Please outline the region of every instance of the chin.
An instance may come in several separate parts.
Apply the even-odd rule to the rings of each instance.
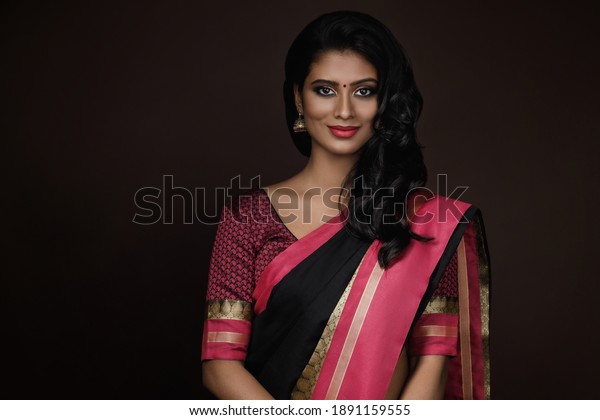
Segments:
[[[360,144],[352,142],[344,142],[346,143],[339,142],[335,142],[339,144],[332,143],[326,144],[320,144],[319,146],[331,154],[340,156],[353,155],[359,152],[364,146],[366,142],[361,142]]]
[[[326,133],[322,138],[326,141],[315,140],[313,137],[313,150],[315,146],[333,155],[343,156],[354,155],[360,152],[368,141],[370,137],[362,138],[339,139],[330,135],[330,133]]]
[[[361,151],[365,143],[363,143],[359,145],[343,145],[339,147],[334,148],[334,152],[336,152],[341,155],[353,155]]]

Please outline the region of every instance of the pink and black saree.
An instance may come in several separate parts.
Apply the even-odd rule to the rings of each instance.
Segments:
[[[256,190],[246,204],[259,210],[240,222],[240,210],[225,209],[212,256],[202,359],[231,359],[244,361],[246,367],[276,399],[384,399],[400,352],[406,347],[411,355],[440,354],[450,357],[445,399],[489,399],[489,264],[482,221],[478,209],[466,203],[437,196],[425,201],[411,220],[414,233],[434,239],[426,242],[413,240],[398,259],[385,271],[377,263],[377,253],[381,245],[379,241],[368,243],[355,238],[343,224],[343,213],[328,221],[308,235],[298,240],[282,225],[269,224],[268,218],[277,216],[264,193]]]

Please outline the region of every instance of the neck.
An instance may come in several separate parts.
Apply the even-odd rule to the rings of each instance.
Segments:
[[[335,155],[327,152],[317,147],[313,147],[311,153],[308,163],[305,167],[299,174],[303,181],[303,184],[311,188],[317,187],[322,189],[323,192],[332,189],[340,190],[344,180],[358,159],[360,154],[350,155]]]

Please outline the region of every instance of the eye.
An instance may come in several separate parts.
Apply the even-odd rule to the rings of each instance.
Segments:
[[[335,95],[335,91],[328,87],[324,86],[322,87],[317,87],[315,90],[316,93],[322,96],[330,96]]]
[[[367,97],[365,96],[370,96],[374,94],[374,90],[370,88],[366,87],[363,87],[356,90],[355,93],[358,96]]]

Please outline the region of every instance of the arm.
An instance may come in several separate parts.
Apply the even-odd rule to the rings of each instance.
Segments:
[[[273,399],[270,395],[244,367],[243,362],[245,358],[251,330],[254,279],[256,252],[254,244],[256,236],[252,223],[236,222],[244,219],[240,216],[251,208],[252,203],[246,199],[240,201],[240,208],[234,211],[224,205],[213,248],[209,270],[205,319],[202,343],[202,373],[204,386],[220,399]]]
[[[448,357],[441,355],[422,355],[420,356],[412,357],[410,361],[412,369],[411,373],[400,395],[400,399],[411,400],[434,399],[443,399],[447,377],[448,363]]]
[[[216,396],[220,399],[243,400],[241,399],[268,400],[274,399],[262,386],[244,367],[241,361],[231,360],[207,360],[202,363],[203,384],[208,389]]]
[[[456,251],[445,268],[441,279],[429,302],[413,330],[409,339],[408,348],[408,353],[410,361],[410,373],[400,395],[400,399],[444,399],[450,358],[458,354],[458,266],[458,261]]]

